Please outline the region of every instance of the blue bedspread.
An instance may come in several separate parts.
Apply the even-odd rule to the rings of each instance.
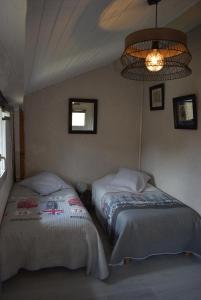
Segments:
[[[186,206],[183,203],[169,195],[157,189],[156,190],[147,192],[141,193],[136,194],[128,192],[114,192],[105,194],[102,202],[102,206],[103,212],[107,221],[107,229],[110,236],[114,231],[118,214],[123,210],[134,209],[160,208],[165,208],[182,207]]]
[[[196,212],[176,199],[157,189],[156,190],[144,192],[140,194],[136,194],[125,192],[111,192],[105,193],[101,201],[102,205],[102,211],[109,234],[113,237],[114,245],[111,260],[111,264],[121,263],[124,257],[131,257],[135,259],[142,259],[152,255],[163,254],[173,254],[188,251],[201,255],[201,218]]]

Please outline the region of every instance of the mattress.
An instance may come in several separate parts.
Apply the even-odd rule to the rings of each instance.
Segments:
[[[0,231],[0,281],[6,280],[17,273],[22,268],[29,270],[38,270],[42,268],[56,267],[61,266],[74,270],[79,268],[86,267],[87,273],[100,279],[105,279],[108,275],[108,269],[102,244],[98,233],[92,221],[90,216],[79,199],[74,189],[72,188],[63,189],[48,196],[40,196],[32,191],[16,184],[13,189],[9,198],[1,226]]]
[[[146,208],[142,207],[133,208],[129,207],[119,211],[116,215],[115,224],[113,230],[113,236],[111,236],[114,245],[111,257],[110,264],[121,264],[126,256],[135,259],[145,259],[145,258],[153,255],[168,254],[175,254],[183,252],[192,252],[201,255],[201,221],[200,217],[195,211],[183,204],[178,205],[178,200],[174,199],[177,205],[170,207],[165,206],[151,207]],[[104,209],[105,201],[113,202],[111,200],[114,195],[125,198],[126,192],[122,193],[121,188],[112,186],[109,184],[114,175],[109,175],[94,183],[92,188],[93,202],[96,212],[105,228],[107,228],[109,234],[111,234],[108,229],[108,220],[106,217]],[[140,196],[149,194],[153,195],[162,192],[152,185],[148,184],[146,188]]]

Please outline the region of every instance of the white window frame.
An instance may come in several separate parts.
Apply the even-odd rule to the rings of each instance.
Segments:
[[[0,180],[1,180],[5,177],[6,173],[6,138],[6,119],[3,118],[7,117],[6,112],[3,112],[2,107],[0,107]]]

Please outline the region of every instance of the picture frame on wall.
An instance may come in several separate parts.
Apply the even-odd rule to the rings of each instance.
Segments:
[[[150,100],[150,110],[164,110],[164,101],[165,91],[164,84],[159,84],[154,86],[153,86],[149,88]]]
[[[174,121],[174,125],[175,129],[197,129],[197,115],[196,100],[196,96],[197,95],[193,94],[192,95],[188,95],[179,97],[173,98],[173,103]]]

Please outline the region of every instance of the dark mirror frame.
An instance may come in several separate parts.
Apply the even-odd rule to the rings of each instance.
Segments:
[[[74,98],[70,98],[69,101],[69,116],[68,120],[69,120],[68,132],[72,134],[96,134],[97,132],[97,119],[98,103],[97,99],[84,99]],[[90,103],[94,104],[94,115],[93,130],[73,130],[72,125],[72,103],[74,102]]]

